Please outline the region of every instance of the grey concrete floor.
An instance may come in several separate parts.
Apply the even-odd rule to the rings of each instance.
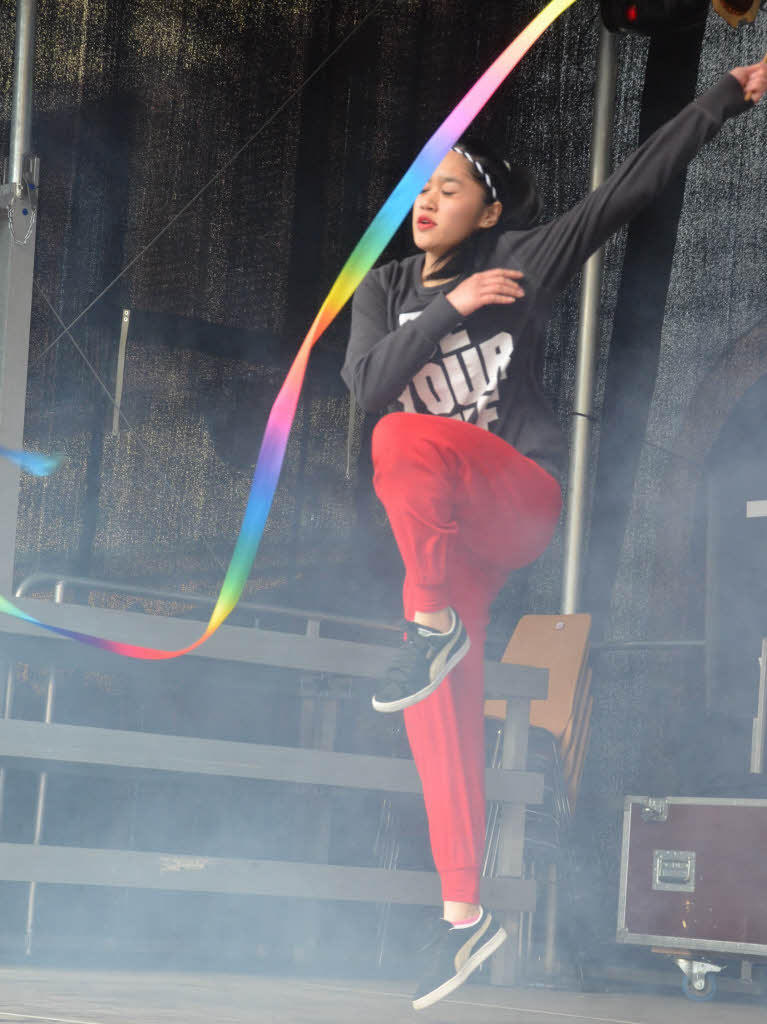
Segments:
[[[0,1024],[196,1024],[393,1024],[421,1021],[437,1024],[593,1024],[748,1024],[766,1021],[764,1005],[731,1002],[724,997],[713,1003],[691,1003],[681,995],[585,994],[522,989],[503,989],[468,985],[431,1009],[417,1014],[410,1006],[409,990],[401,985],[282,979],[236,975],[183,974],[2,968],[0,972]]]

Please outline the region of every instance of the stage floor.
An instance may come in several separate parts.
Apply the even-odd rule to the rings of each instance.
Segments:
[[[417,1014],[410,1006],[408,989],[400,985],[247,977],[240,975],[174,974],[0,968],[0,1024],[167,1024],[282,1024],[393,1024],[423,1020],[438,1024],[547,1024],[589,1024],[715,1024],[745,1024],[765,1021],[765,1005],[720,999],[710,1003],[694,1003],[680,996],[655,996],[627,994],[581,994],[524,989],[502,989],[469,985],[431,1009]]]

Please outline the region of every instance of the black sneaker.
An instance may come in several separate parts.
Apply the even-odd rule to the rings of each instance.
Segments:
[[[429,962],[414,996],[412,1005],[415,1010],[425,1009],[447,996],[456,989],[488,958],[500,947],[507,937],[506,930],[497,923],[490,912],[483,909],[479,921],[471,927],[455,928],[444,919],[436,923],[439,930],[436,937],[423,951],[428,954]]]
[[[405,642],[387,671],[385,683],[372,699],[373,709],[382,712],[396,712],[415,704],[430,695],[470,649],[471,641],[458,615],[451,609],[454,624],[448,633],[437,633],[414,622],[406,623]]]

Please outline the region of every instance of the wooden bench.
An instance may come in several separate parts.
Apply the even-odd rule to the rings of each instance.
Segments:
[[[314,721],[310,734],[320,737],[319,749],[294,748],[71,725],[15,720],[9,698],[0,725],[0,762],[33,766],[44,779],[51,770],[135,774],[161,772],[225,776],[402,793],[420,793],[420,783],[411,760],[335,752],[335,701],[307,694],[301,720]],[[30,882],[27,942],[31,941],[37,883],[82,884],[155,889],[371,901],[441,905],[439,881],[434,873],[324,864],[322,848],[315,863],[198,857],[175,854],[49,846],[41,842],[45,795],[41,784],[35,839],[31,844],[0,843],[0,880]],[[485,664],[487,697],[506,701],[502,764],[487,773],[487,797],[503,805],[497,877],[482,879],[482,900],[502,913],[515,935],[520,913],[535,909],[535,881],[522,879],[525,809],[542,800],[543,775],[526,771],[529,701],[546,697],[548,678],[546,669],[489,662]],[[392,647],[321,637],[316,627],[301,633],[226,625],[188,658],[224,674],[262,665],[303,671],[360,686],[380,678],[392,656]],[[6,661],[125,673],[155,680],[159,686],[170,672],[183,671],[184,659],[172,662],[136,662],[62,639],[20,620],[0,619],[0,656]],[[185,646],[200,632],[199,623],[129,612],[27,599],[17,601],[30,614],[61,627],[168,650]],[[513,982],[516,948],[511,941],[493,964],[493,981]]]

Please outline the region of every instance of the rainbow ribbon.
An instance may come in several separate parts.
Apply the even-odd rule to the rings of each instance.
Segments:
[[[271,409],[254,473],[247,506],[231,560],[210,619],[203,634],[186,648],[169,651],[113,641],[43,623],[24,612],[0,595],[0,611],[69,638],[128,657],[151,660],[171,659],[189,652],[203,644],[222,624],[235,608],[249,576],[274,497],[310,354],[315,344],[346,303],[403,221],[424,184],[444,157],[522,58],[552,23],[573,4],[576,0],[552,0],[487,69],[427,142],[363,235],[347,260],[323,303],[302,344]]]
[[[63,455],[47,455],[19,450],[9,449],[0,445],[0,456],[18,465],[25,471],[35,476],[44,477],[49,475],[56,470],[63,460]]]

